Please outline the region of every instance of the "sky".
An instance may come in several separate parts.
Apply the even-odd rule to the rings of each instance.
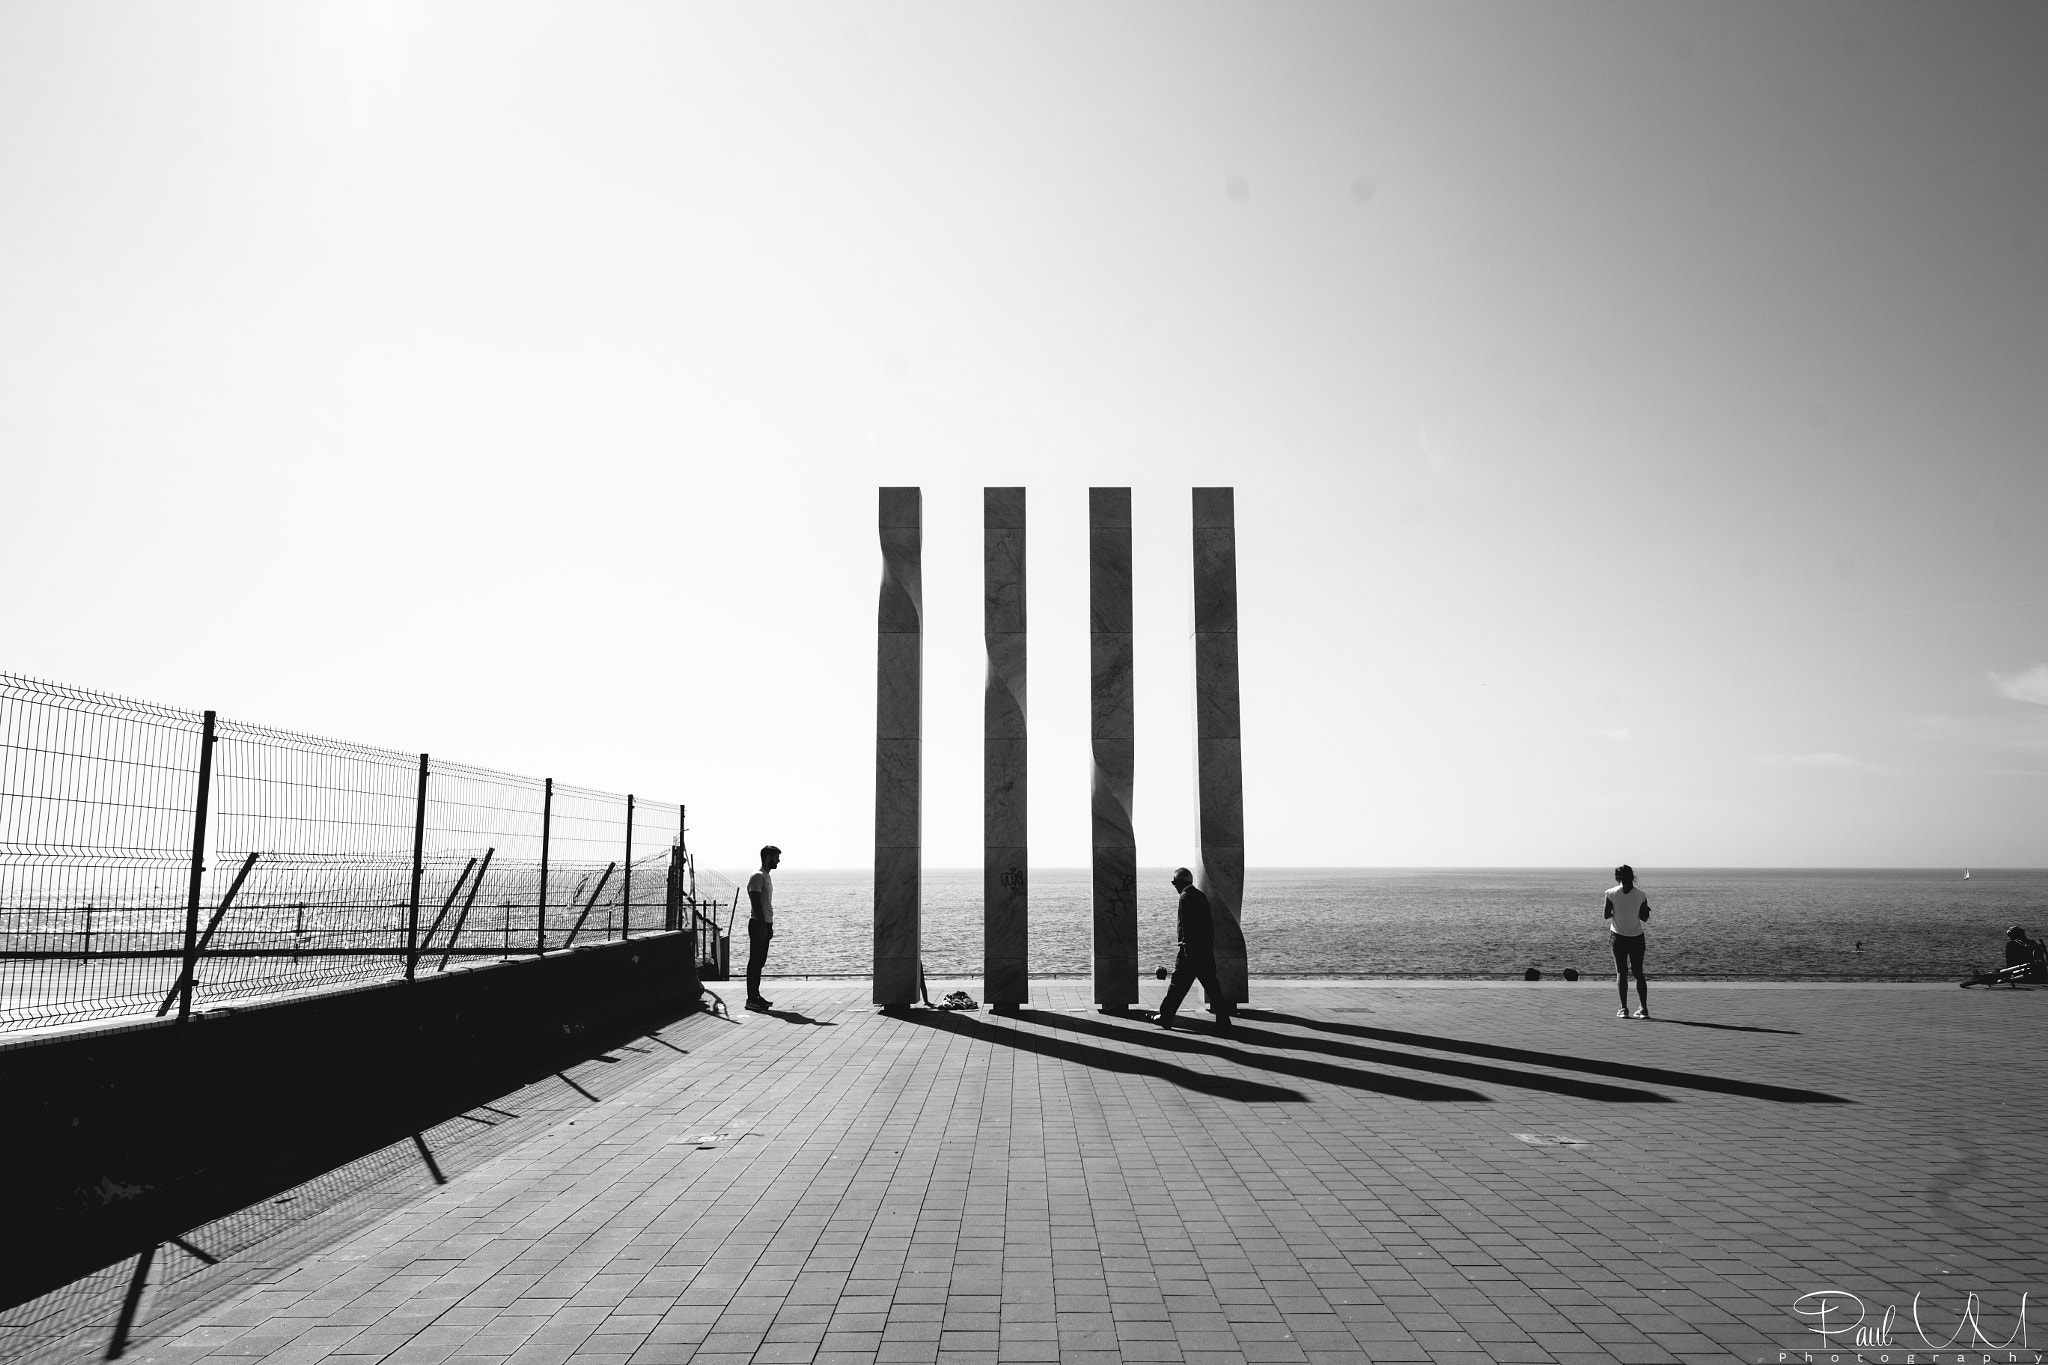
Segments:
[[[0,669],[347,739],[685,803],[701,863],[739,870],[770,840],[791,867],[862,867],[871,855],[877,486],[920,485],[926,501],[926,862],[980,862],[980,488],[1028,488],[1032,861],[1088,861],[1086,505],[1091,484],[1135,490],[1139,860],[1193,862],[1189,488],[1237,489],[1247,860],[1254,865],[2048,866],[2048,43],[2048,8],[2022,4],[992,3],[987,4],[13,3],[0,8]]]

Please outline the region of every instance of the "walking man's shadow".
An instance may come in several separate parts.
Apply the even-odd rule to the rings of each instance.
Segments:
[[[837,1026],[836,1021],[814,1018],[806,1015],[800,1011],[792,1008],[771,1008],[764,1011],[755,1011],[787,1022],[804,1025],[827,1027]]]

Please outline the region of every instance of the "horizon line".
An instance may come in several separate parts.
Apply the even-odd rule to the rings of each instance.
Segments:
[[[1660,868],[1665,872],[1931,872],[1952,873],[1958,869],[1972,874],[2017,872],[2048,873],[2048,866],[1976,864],[1912,864],[1643,864],[1638,867]],[[1248,864],[1245,873],[1282,871],[1345,872],[1441,872],[1584,871],[1598,865],[1588,864],[1310,864]],[[778,868],[782,872],[873,872],[872,863]],[[1092,872],[1090,864],[1030,864],[1026,871]],[[981,864],[928,864],[921,871],[974,873],[984,870]],[[1141,871],[1171,871],[1181,864],[1140,864]],[[702,864],[709,870],[717,870],[722,864]]]

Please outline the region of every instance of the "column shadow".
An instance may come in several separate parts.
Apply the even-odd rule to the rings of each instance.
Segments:
[[[1128,1039],[1169,1050],[1210,1054],[1259,1069],[1359,1089],[1387,1090],[1398,1084],[1425,1086],[1459,1098],[1489,1099],[1483,1095],[1329,1063],[1239,1050],[1244,1046],[1312,1051],[1407,1071],[1419,1071],[1609,1103],[1668,1103],[1670,1098],[1655,1092],[1484,1065],[1446,1060],[1235,1026],[1229,1033],[1200,1036],[1158,1030],[1152,1024],[1118,1025],[1083,1017],[1056,1015],[1043,1020],[1056,1027]],[[1237,1011],[1241,1020],[1251,1012]]]
[[[1307,1102],[1307,1097],[1296,1090],[1245,1079],[1211,1074],[1143,1056],[1136,1056],[1057,1037],[1048,1037],[952,1012],[913,1010],[896,1018],[937,1031],[960,1034],[983,1041],[1100,1070],[1153,1077],[1199,1093],[1240,1102]]]
[[[1238,1016],[1342,1035],[1396,1044],[1636,1081],[1787,1103],[1849,1104],[1855,1101],[1825,1092],[1604,1060],[1317,1019],[1271,1011],[1243,1009]]]
[[[1647,1022],[1717,1030],[1777,1034],[1791,1036],[1802,1036],[1799,1031],[1758,1026],[1748,1026],[1702,1021],[1678,1019],[1659,1014]]]

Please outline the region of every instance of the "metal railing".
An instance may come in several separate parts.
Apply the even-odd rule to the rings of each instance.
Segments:
[[[699,913],[681,806],[326,739],[0,673],[0,1032],[127,1015],[188,1017],[196,1008],[335,985],[444,971],[467,960],[538,954],[637,933],[693,929]]]
[[[693,885],[687,897],[678,897],[678,907],[686,907],[695,944],[695,957],[700,979],[707,981],[725,981],[730,979],[730,916],[723,924],[718,917],[723,907],[718,901],[698,901]]]

